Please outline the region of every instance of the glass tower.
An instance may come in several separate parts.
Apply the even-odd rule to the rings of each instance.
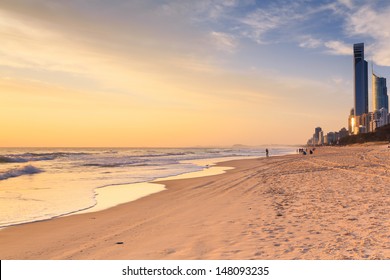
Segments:
[[[372,84],[373,104],[373,111],[379,110],[382,108],[389,110],[389,106],[388,99],[386,83],[386,78],[376,76],[373,72],[372,75]]]
[[[355,116],[359,116],[368,113],[368,70],[367,61],[364,60],[364,43],[353,44],[354,54],[354,90],[355,112]]]

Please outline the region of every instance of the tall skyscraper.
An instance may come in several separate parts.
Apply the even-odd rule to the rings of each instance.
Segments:
[[[319,139],[319,135],[322,130],[322,128],[320,127],[316,127],[315,130],[314,137],[317,139]]]
[[[382,108],[388,109],[386,110],[389,111],[389,107],[387,91],[386,82],[386,78],[376,76],[373,72],[372,75],[372,84],[373,104],[373,111],[379,110]]]
[[[368,70],[367,61],[364,60],[364,43],[353,44],[354,54],[354,91],[355,111],[355,116],[359,116],[368,113]]]

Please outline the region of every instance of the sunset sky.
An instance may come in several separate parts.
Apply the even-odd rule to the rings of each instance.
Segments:
[[[282,144],[304,144],[318,125],[326,132],[346,127],[349,112],[353,105],[352,44],[365,42],[367,61],[374,61],[377,74],[390,78],[390,1],[322,1],[184,0],[0,0],[0,146],[31,146],[35,147],[100,146],[154,147]]]

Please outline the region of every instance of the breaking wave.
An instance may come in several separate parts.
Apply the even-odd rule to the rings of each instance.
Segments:
[[[30,153],[16,154],[12,154],[1,156],[0,157],[0,163],[20,163],[24,162],[41,161],[45,161],[54,160],[57,158],[71,156],[76,155],[88,155],[89,153],[66,152],[65,152],[55,152],[51,153]]]
[[[154,164],[148,164],[147,161],[143,160],[135,160],[133,161],[116,162],[98,163],[89,163],[83,164],[83,166],[92,167],[97,167],[108,168],[106,167],[113,168],[117,167],[136,166],[143,166],[156,165]]]
[[[28,162],[28,160],[22,157],[3,156],[0,156],[0,163],[13,163],[24,162]]]
[[[0,180],[5,180],[10,178],[17,177],[24,175],[30,175],[43,172],[43,170],[38,168],[31,165],[29,165],[19,168],[11,169],[1,174],[0,175]]]
[[[45,157],[47,156],[52,157],[50,156],[57,157],[63,157],[73,155],[88,155],[91,153],[81,152],[56,152],[40,153],[28,152],[30,153],[25,153],[21,155],[24,156],[41,157]]]

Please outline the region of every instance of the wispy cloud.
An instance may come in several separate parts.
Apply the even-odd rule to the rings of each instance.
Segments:
[[[239,16],[232,23],[236,25],[236,30],[240,30],[242,36],[249,38],[260,44],[265,44],[285,42],[297,42],[296,38],[300,38],[304,41],[299,41],[298,45],[303,48],[316,48],[324,45],[322,42],[329,40],[329,38],[318,38],[328,27],[323,25],[328,23],[325,18],[336,17],[342,18],[350,7],[353,7],[353,2],[344,0],[322,3],[302,1],[273,1],[258,7],[254,10]],[[309,33],[312,29],[313,33]]]
[[[337,2],[341,4],[350,9],[353,9],[354,7],[354,1],[352,0],[338,0]]]
[[[174,0],[170,0],[172,1],[167,1],[162,4],[159,9],[164,13],[171,15],[179,15],[184,16],[192,20],[197,22],[212,21],[217,21],[221,19],[226,17],[230,12],[234,12],[234,8],[241,7],[250,6],[255,4],[255,0],[206,0],[192,1]],[[156,2],[154,1],[148,1],[151,2]]]
[[[300,38],[300,41],[299,46],[302,48],[315,49],[320,48],[325,49],[325,53],[333,55],[351,55],[352,53],[352,45],[341,41],[336,40],[324,41],[323,40],[314,38],[309,35],[305,35]]]
[[[69,41],[64,38],[59,34],[50,30],[44,28],[40,28],[30,23],[26,20],[18,19],[13,15],[0,11],[0,36],[2,43],[0,46],[0,52],[2,56],[0,64],[18,68],[22,68],[43,69],[53,71],[71,72],[80,74],[87,71],[87,66],[82,63],[77,63],[78,58],[88,59],[85,53],[81,49],[75,50],[64,46],[70,46]]]
[[[334,40],[330,41],[328,41],[324,43],[325,47],[328,47],[327,52],[331,54],[338,55],[351,55],[352,53],[352,46],[343,42]]]
[[[265,37],[268,33],[284,27],[288,27],[292,23],[297,20],[302,19],[302,14],[297,13],[295,10],[297,5],[293,3],[289,5],[279,6],[275,5],[270,7],[260,8],[248,14],[239,20],[242,25],[242,35],[246,36],[260,44],[266,43],[268,42]]]
[[[226,33],[213,31],[210,35],[213,42],[217,49],[225,52],[232,53],[236,50],[238,43],[235,37],[232,35]]]
[[[327,37],[319,38],[322,34],[320,33],[315,36],[311,35],[304,35],[300,37],[299,46],[303,48],[317,48],[325,50],[325,53],[333,55],[352,55],[352,44],[358,42],[366,42],[366,56],[374,60],[377,64],[390,66],[390,32],[388,28],[390,24],[390,7],[385,5],[376,5],[376,2],[368,1],[360,1],[358,6],[354,0],[338,0],[314,8],[314,14],[321,10],[327,10],[332,11],[332,16],[340,22],[338,23],[340,34],[329,33]]]
[[[323,43],[322,40],[311,37],[313,36],[307,35],[303,35],[302,37],[301,35],[299,42],[299,46],[303,48],[316,48],[320,47]]]
[[[390,32],[388,27],[390,26],[390,7],[377,7],[367,4],[355,10],[348,16],[346,24],[346,32],[354,36],[358,36],[362,38],[367,38],[369,42],[368,55],[370,55],[376,64],[384,66],[390,66]]]
[[[0,65],[16,68],[22,68],[45,72],[48,80],[56,75],[56,82],[60,74],[73,75],[95,81],[95,84],[110,83],[121,84],[134,82],[138,84],[147,77],[156,81],[155,76],[172,75],[176,72],[206,72],[215,71],[215,64],[212,56],[205,51],[210,45],[228,51],[233,51],[236,42],[233,37],[223,33],[215,33],[211,42],[209,35],[190,29],[184,15],[176,15],[168,21],[166,15],[156,14],[160,7],[152,9],[137,6],[116,8],[108,11],[103,14],[97,14],[96,10],[92,9],[82,12],[74,9],[75,2],[35,1],[39,9],[30,11],[28,2],[21,3],[6,0],[0,7]],[[49,10],[54,8],[61,10],[61,16],[54,20]],[[123,79],[116,75],[109,74],[116,72],[128,77]],[[140,13],[137,9],[143,10],[143,19],[137,18]],[[142,21],[147,21],[150,25],[142,25]],[[128,13],[123,13],[123,9],[127,9]],[[147,5],[142,0],[140,5]]]

